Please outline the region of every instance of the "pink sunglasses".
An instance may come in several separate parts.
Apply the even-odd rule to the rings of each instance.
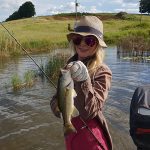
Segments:
[[[96,37],[95,37],[91,35],[87,36],[76,36],[72,38],[72,40],[75,46],[76,44],[77,46],[80,45],[82,40],[84,40],[85,44],[88,46],[93,47],[97,42],[97,41]]]

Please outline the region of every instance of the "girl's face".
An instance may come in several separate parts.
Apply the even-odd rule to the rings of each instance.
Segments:
[[[87,36],[75,35],[72,37],[73,44],[74,42],[75,49],[78,55],[78,59],[81,60],[85,58],[93,55],[96,51],[97,45],[98,45],[98,41],[96,37],[92,35]]]

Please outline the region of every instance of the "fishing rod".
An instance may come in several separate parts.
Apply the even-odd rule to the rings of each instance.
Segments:
[[[44,71],[36,62],[29,54],[27,51],[20,43],[10,32],[2,23],[1,21],[0,23],[1,25],[8,33],[16,42],[27,55],[35,64],[45,76],[52,85],[57,89],[55,85]]]
[[[99,140],[95,135],[93,132],[82,118],[80,115],[80,120],[82,121],[85,126],[84,125],[81,129],[87,128],[87,129],[93,136],[98,143],[102,149],[103,150],[105,150],[104,146],[102,144]]]

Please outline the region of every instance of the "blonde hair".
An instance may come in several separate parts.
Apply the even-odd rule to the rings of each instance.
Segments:
[[[87,64],[87,67],[90,75],[92,75],[103,62],[104,58],[104,50],[103,49],[99,44],[96,50],[95,56],[93,57],[91,57],[93,58],[89,60]]]
[[[104,58],[104,54],[105,54],[103,49],[98,43],[97,49],[96,47],[96,51],[94,57],[93,57],[90,59],[89,60],[87,63],[87,68],[90,75],[90,76],[95,73],[96,69],[103,63]],[[71,39],[70,43],[70,47],[74,52],[75,54],[76,52],[76,51],[73,43]]]

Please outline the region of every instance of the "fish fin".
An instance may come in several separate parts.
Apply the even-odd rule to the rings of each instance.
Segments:
[[[70,87],[66,87],[65,92],[66,94],[66,91],[72,90],[73,93],[73,97],[74,99],[77,95],[76,91],[73,89],[68,88]]]
[[[71,133],[74,132],[76,132],[76,130],[72,124],[66,124],[68,125],[64,125],[64,136],[66,136]]]
[[[79,112],[75,106],[73,109],[72,115],[70,116],[74,117],[79,116]]]

